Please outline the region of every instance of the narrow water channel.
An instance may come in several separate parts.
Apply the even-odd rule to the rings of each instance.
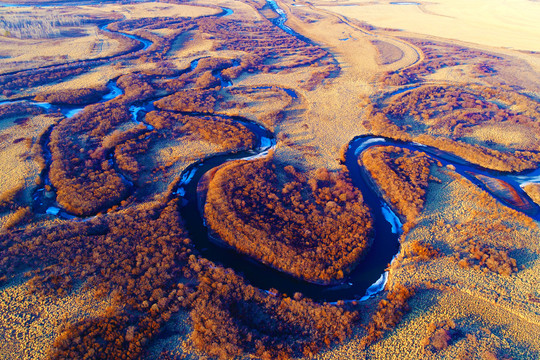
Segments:
[[[181,200],[180,210],[190,237],[202,256],[231,268],[240,273],[253,285],[263,289],[275,288],[281,292],[291,295],[295,292],[299,292],[318,301],[333,301],[343,299],[359,299],[368,294],[377,292],[385,283],[385,268],[399,250],[399,237],[402,229],[399,219],[386,202],[379,196],[379,191],[366,170],[358,164],[358,159],[363,151],[373,146],[384,145],[392,145],[424,152],[445,165],[453,165],[457,172],[488,192],[502,203],[526,214],[540,221],[540,209],[523,191],[519,186],[527,182],[539,182],[540,170],[522,174],[505,174],[481,168],[451,154],[446,153],[434,148],[412,143],[400,142],[370,135],[357,137],[350,142],[345,158],[345,165],[348,169],[353,183],[362,193],[365,202],[370,209],[374,221],[375,237],[373,244],[364,260],[338,285],[318,285],[299,280],[273,269],[237,252],[233,249],[211,239],[203,216],[200,211],[204,204],[200,204],[199,182],[205,173],[229,161],[240,159],[248,160],[267,155],[269,150],[277,144],[273,133],[262,126],[245,118],[237,117],[227,117],[246,127],[256,137],[256,146],[252,149],[233,153],[216,155],[195,163],[184,171],[175,193]],[[35,206],[40,211],[71,218],[77,218],[67,213],[54,203],[54,194],[45,190],[45,185],[50,185],[47,168],[40,188],[36,191]],[[502,180],[507,183],[523,201],[525,206],[517,207],[491,190],[483,177]],[[130,106],[133,121],[144,123],[145,114],[153,109],[155,99]],[[273,0],[268,0],[269,5],[273,7],[280,16],[274,23],[290,34],[303,38],[285,25],[286,15]],[[112,80],[107,86],[109,90],[99,101],[109,101],[123,93]],[[66,117],[72,117],[84,108],[64,106],[59,108]],[[222,77],[219,70],[214,75],[219,78],[223,87],[233,84]],[[143,44],[141,48],[145,49],[152,45],[133,35],[123,34],[127,36],[133,36]],[[199,59],[195,59],[185,71],[195,70]],[[44,144],[48,165],[50,167],[50,155],[47,144]],[[34,105],[50,109],[51,104],[35,103]],[[153,129],[146,123],[148,131]],[[210,114],[191,114],[203,116]],[[230,12],[224,11],[225,17]],[[293,91],[290,96],[297,96]]]

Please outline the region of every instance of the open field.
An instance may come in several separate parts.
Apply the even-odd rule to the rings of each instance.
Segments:
[[[2,359],[124,358],[131,359],[482,359],[533,359],[539,357],[540,305],[540,222],[538,170],[540,163],[540,3],[536,1],[450,1],[393,4],[389,1],[216,0],[81,3],[77,6],[25,0],[28,6],[0,7],[0,114],[0,326]],[[359,279],[377,278],[387,267],[387,282],[365,300]]]
[[[510,2],[502,0],[493,1],[487,0],[471,2],[467,1],[442,0],[435,2],[428,2],[420,1],[402,5],[397,4],[387,1],[360,1],[320,2],[320,7],[345,16],[358,19],[380,28],[388,28],[443,38],[496,47],[502,47],[520,50],[538,51],[537,40],[540,33],[540,26],[537,20],[540,16],[540,4],[534,1],[522,0]],[[315,1],[314,5],[319,7],[319,2]]]
[[[125,46],[120,39],[110,38],[107,33],[100,30],[98,26],[91,23],[98,20],[109,21],[120,18],[132,19],[168,17],[184,17],[188,18],[212,15],[217,13],[221,10],[210,7],[199,7],[187,5],[156,3],[141,3],[128,6],[121,6],[113,4],[106,4],[102,6],[66,6],[47,8],[18,7],[2,10],[2,19],[23,19],[30,22],[47,17],[73,18],[82,23],[75,26],[67,24],[55,27],[57,32],[49,36],[44,33],[44,38],[24,40],[9,36],[7,30],[0,38],[0,60],[1,72],[6,72],[63,62],[77,60],[108,57],[125,50]],[[36,37],[40,34],[37,28]]]

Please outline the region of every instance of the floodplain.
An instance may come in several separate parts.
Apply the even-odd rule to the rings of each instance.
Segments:
[[[425,2],[288,0],[96,1],[25,0],[14,3],[0,2],[0,249],[0,358],[11,359],[304,359],[531,359],[540,357],[540,295],[538,281],[540,274],[540,50],[539,1],[451,1]]]

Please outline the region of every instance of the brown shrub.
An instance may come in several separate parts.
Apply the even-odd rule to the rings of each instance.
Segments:
[[[462,267],[472,267],[483,270],[485,272],[490,271],[505,276],[509,276],[513,273],[519,272],[518,271],[517,263],[515,259],[509,256],[507,251],[499,249],[492,248],[486,245],[481,244],[471,239],[468,244],[462,247],[456,249],[460,252],[457,254],[458,264]]]
[[[418,216],[423,207],[430,173],[430,165],[434,162],[424,153],[418,152],[391,146],[377,146],[369,149],[363,152],[360,160],[362,165],[366,167],[378,186],[382,191],[384,196],[395,209],[409,222],[413,222]]]
[[[30,207],[23,207],[18,209],[5,220],[4,227],[5,229],[9,229],[16,226],[17,225],[30,218],[32,213]]]
[[[363,348],[368,346],[382,337],[386,331],[390,330],[398,324],[406,311],[408,311],[408,299],[414,295],[414,290],[405,287],[398,284],[396,287],[387,293],[386,299],[381,300],[378,305],[377,310],[367,327],[367,335],[362,338],[359,345]]]
[[[318,170],[313,178],[308,178],[290,165],[280,168],[270,158],[246,162],[242,161],[229,164],[217,171],[209,186],[205,215],[210,226],[223,240],[238,250],[280,270],[309,281],[327,283],[342,279],[355,266],[369,246],[371,239],[372,223],[359,191],[353,187],[346,175],[342,173],[330,173],[324,169]]]
[[[459,331],[455,330],[456,324],[451,320],[434,323],[430,323],[428,326],[428,335],[421,340],[421,345],[427,350],[433,352],[437,352],[446,349],[450,345],[452,340],[459,335]]]

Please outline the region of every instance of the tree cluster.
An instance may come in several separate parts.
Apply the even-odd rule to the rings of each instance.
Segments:
[[[427,188],[430,177],[430,167],[433,162],[425,153],[392,146],[376,146],[364,151],[359,161],[369,172],[377,185],[382,191],[384,196],[401,215],[409,222],[413,222],[419,215],[423,207]]]
[[[117,85],[123,90],[124,94],[119,100],[125,103],[137,102],[141,102],[146,100],[153,96],[155,92],[154,88],[149,77],[142,74],[130,74],[120,76],[117,81]]]
[[[218,42],[217,50],[222,49],[243,51],[251,55],[250,59],[243,58],[238,70],[251,71],[257,70],[262,71],[279,70],[289,68],[314,64],[318,61],[329,58],[330,54],[321,48],[303,41],[286,33],[266,20],[249,23],[240,20],[214,19],[204,18],[199,21],[200,30],[209,34]]]
[[[261,359],[287,359],[292,356],[313,356],[321,349],[337,341],[343,341],[351,332],[351,328],[358,315],[354,312],[348,311],[340,306],[315,303],[309,299],[305,299],[298,293],[292,298],[280,294],[272,289],[267,293],[246,284],[243,279],[229,270],[219,267],[201,258],[198,262],[190,261],[190,271],[198,277],[198,287],[191,289],[185,285],[178,290],[185,302],[191,302],[193,327],[191,338],[194,344],[208,354],[223,359],[229,359],[246,353],[250,353]]]
[[[8,190],[1,193],[0,196],[0,211],[11,210],[15,210],[18,206],[23,194],[25,187],[24,181],[22,181],[14,187]]]
[[[25,115],[36,115],[44,113],[46,111],[42,108],[26,102],[17,102],[13,103],[5,104],[0,106],[0,119],[4,119],[12,117],[19,117]]]
[[[145,28],[150,28],[154,29],[163,28],[168,28],[171,22],[182,22],[186,19],[181,19],[169,17],[153,17],[151,18],[144,18],[124,19],[120,21],[117,21],[108,25],[108,29],[116,32],[123,31],[129,31],[134,29]]]
[[[75,65],[66,65],[43,69],[28,70],[11,75],[0,76],[0,85],[4,91],[9,90],[22,90],[40,85],[48,84],[89,71],[92,67],[88,64],[82,63]]]
[[[95,217],[85,222],[64,222],[0,234],[0,278],[5,280],[23,270],[30,279],[28,283],[30,290],[40,295],[62,297],[68,295],[75,284],[82,282],[84,287],[96,289],[96,296],[111,296],[111,306],[101,315],[65,324],[54,341],[49,359],[139,359],[145,357],[144,347],[180,309],[190,310],[193,331],[190,339],[196,347],[208,355],[226,359],[248,352],[262,359],[282,359],[291,356],[312,355],[320,349],[348,337],[358,314],[339,305],[317,304],[297,293],[291,298],[272,289],[267,292],[254,288],[231,270],[194,255],[193,245],[185,235],[176,200],[127,208],[123,211]]]
[[[214,108],[221,96],[215,90],[201,90],[189,89],[176,92],[173,94],[162,98],[153,103],[158,109],[178,111],[179,112],[191,112],[212,113],[214,112]]]
[[[239,251],[275,268],[305,280],[320,283],[331,283],[341,279],[354,268],[369,247],[372,233],[372,221],[360,193],[351,183],[345,173],[330,173],[324,169],[319,169],[313,177],[309,178],[290,166],[280,167],[267,158],[248,162],[242,161],[229,164],[218,170],[210,183],[205,208],[205,216],[211,229],[217,233],[221,239]]]
[[[55,341],[51,358],[83,358],[92,353],[88,358],[129,359],[141,358],[144,345],[150,337],[155,335],[163,324],[169,320],[171,312],[177,312],[180,306],[176,294],[176,286],[183,267],[192,251],[190,241],[186,238],[177,209],[177,202],[131,208],[123,212],[96,217],[86,222],[73,222],[32,228],[0,235],[0,274],[11,276],[21,270],[32,270],[26,274],[31,278],[28,284],[31,291],[47,296],[67,296],[75,283],[83,281],[85,287],[96,289],[96,296],[112,296],[112,309],[101,318],[89,318],[66,327]]]
[[[115,147],[114,154],[114,158],[119,169],[122,173],[129,176],[132,181],[136,181],[138,179],[143,167],[137,157],[146,154],[153,138],[145,133],[143,133],[136,137],[131,137],[121,144]]]
[[[402,245],[402,248],[401,252],[403,256],[409,259],[416,261],[427,261],[441,256],[440,250],[434,248],[431,244],[423,242],[424,241],[415,240]]]
[[[409,310],[408,301],[414,294],[414,289],[409,289],[401,285],[398,285],[387,293],[386,298],[380,301],[376,311],[367,327],[367,335],[361,339],[360,346],[364,348],[381,338],[389,330],[393,329],[399,322],[407,311]]]
[[[203,139],[211,143],[219,145],[225,150],[239,150],[252,148],[255,144],[255,138],[252,132],[242,125],[232,119],[226,117],[207,115],[195,116],[163,111],[152,111],[146,115],[146,122],[151,125],[160,132],[160,136],[171,139],[176,139],[184,136],[199,139]]]
[[[85,88],[62,90],[46,93],[37,94],[34,98],[35,101],[44,102],[55,104],[80,105],[86,105],[94,103],[100,100],[107,91],[106,86],[99,89],[95,88]]]
[[[107,209],[118,202],[128,194],[128,186],[101,148],[102,139],[119,125],[132,120],[128,109],[124,106],[109,102],[90,106],[77,115],[58,124],[51,133],[50,146],[52,161],[49,174],[52,185],[57,189],[57,201],[68,211],[78,215],[90,215]]]
[[[518,273],[517,261],[509,255],[507,251],[481,244],[471,239],[468,243],[463,246],[457,248],[458,252],[457,256],[459,259],[458,264],[462,267],[467,268],[471,267],[486,272],[491,271],[491,272],[505,276],[509,276],[514,273]]]
[[[30,219],[32,214],[30,207],[21,207],[17,209],[13,213],[8,216],[5,222],[3,227],[6,229],[10,229],[23,222]]]
[[[456,328],[455,321],[450,320],[433,323],[428,324],[428,335],[422,339],[421,344],[426,350],[433,352],[437,352],[445,349],[451,344],[452,340],[454,340],[459,336],[459,332]]]

